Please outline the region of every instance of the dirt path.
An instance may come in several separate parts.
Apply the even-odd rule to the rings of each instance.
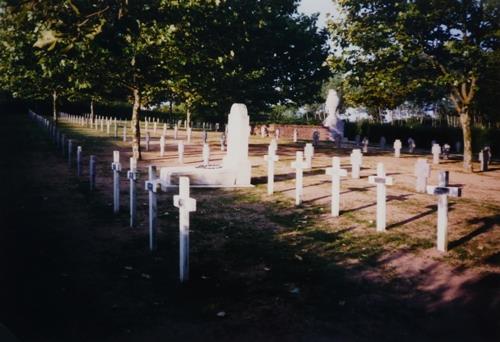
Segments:
[[[78,180],[41,130],[25,117],[7,116],[0,133],[2,146],[16,145],[0,164],[0,179],[5,181],[5,191],[1,191],[0,268],[0,321],[23,341],[249,341],[454,340],[494,341],[499,337],[499,275],[495,256],[498,251],[495,185],[484,185],[484,192],[474,182],[467,201],[455,201],[454,223],[465,222],[452,238],[464,250],[463,263],[458,252],[448,259],[433,252],[433,211],[408,223],[397,224],[420,214],[423,207],[434,202],[424,196],[408,196],[407,202],[396,199],[410,193],[411,178],[405,176],[412,167],[411,161],[394,164],[387,158],[389,172],[399,172],[397,185],[388,192],[395,197],[392,220],[393,229],[383,236],[375,234],[367,216],[373,215],[373,189],[367,188],[366,179],[345,181],[346,201],[340,220],[332,220],[326,212],[328,185],[320,167],[329,164],[330,151],[319,151],[313,172],[307,176],[306,204],[298,209],[290,205],[292,181],[286,158],[292,158],[294,146],[280,146],[280,152],[285,151],[275,198],[264,196],[264,185],[258,178],[263,172],[261,157],[265,141],[254,140],[251,149],[257,187],[250,191],[197,190],[192,193],[198,202],[198,210],[192,217],[191,248],[191,282],[185,287],[177,283],[177,213],[171,204],[171,194],[162,194],[159,203],[159,251],[151,255],[147,249],[145,191],[139,191],[139,226],[135,230],[128,228],[126,181],[122,183],[122,214],[111,215],[110,161],[113,149],[121,149],[125,161],[128,148],[123,142],[115,142],[92,130],[66,127],[83,144],[85,155],[96,153],[99,163],[98,191],[90,194],[85,177]],[[176,164],[175,145],[168,146],[166,158],[158,158],[158,145],[140,165],[143,174],[147,163]],[[187,162],[201,161],[201,146],[194,144],[186,148]],[[492,207],[480,206],[483,192],[495,203]],[[211,136],[215,160],[223,155],[217,151],[217,136]],[[467,176],[461,175],[453,181],[467,183]],[[483,218],[475,223],[467,223],[466,219]],[[459,240],[472,233],[468,240]]]

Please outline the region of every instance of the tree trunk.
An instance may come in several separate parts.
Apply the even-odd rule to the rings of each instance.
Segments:
[[[460,113],[460,118],[463,134],[463,163],[464,169],[468,172],[473,172],[472,159],[472,143],[471,124],[471,120],[470,113],[468,107],[464,107]]]
[[[95,121],[94,106],[94,101],[95,100],[91,99],[90,106],[90,119],[92,123]]]
[[[141,137],[140,132],[140,115],[141,97],[140,90],[134,87],[133,91],[134,101],[133,105],[132,118],[133,136],[133,140],[132,147],[134,152],[133,157],[141,161],[141,156],[140,141]]]
[[[58,119],[57,110],[57,99],[58,97],[57,92],[58,91],[54,90],[52,95],[53,113],[53,121],[57,124]]]

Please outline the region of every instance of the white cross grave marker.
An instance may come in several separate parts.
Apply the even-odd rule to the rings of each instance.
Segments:
[[[81,146],[77,146],[76,158],[77,176],[80,177],[81,175],[81,162],[82,152],[82,148]]]
[[[96,177],[96,157],[93,155],[91,155],[89,161],[89,181],[90,189],[91,191],[95,189]]]
[[[177,140],[178,134],[178,128],[177,123],[174,127],[174,140]]]
[[[369,141],[367,137],[365,137],[362,142],[363,146],[363,153],[368,153],[368,147]]]
[[[419,158],[415,164],[415,167],[414,174],[416,177],[416,192],[426,193],[427,184],[427,181],[430,176],[431,167],[430,164],[428,164],[427,160],[423,158]]]
[[[306,143],[304,150],[304,154],[306,162],[307,167],[308,169],[312,168],[312,160],[314,153],[314,147],[312,143]]]
[[[294,128],[293,133],[293,142],[296,143],[297,143],[298,139],[298,132],[297,128]]]
[[[165,151],[165,135],[162,135],[160,138],[160,156],[163,157],[164,157]]]
[[[137,194],[136,185],[138,177],[137,164],[137,159],[131,156],[130,161],[130,168],[127,173],[127,177],[130,182],[130,220],[130,227],[135,227],[136,223],[137,209]]]
[[[149,151],[150,147],[150,131],[149,133],[147,130],[145,139],[146,147],[146,151]]]
[[[340,206],[340,187],[341,177],[347,176],[347,170],[341,169],[340,164],[340,157],[332,157],[332,167],[326,169],[325,171],[326,175],[330,175],[332,184],[331,187],[332,192],[331,207],[331,215],[335,217],[339,216]]]
[[[145,183],[145,188],[149,193],[149,247],[151,251],[154,251],[157,247],[156,239],[157,231],[157,192],[159,188],[159,180],[156,174],[156,166],[148,166],[148,173],[149,179]]]
[[[307,168],[308,168],[308,164],[303,159],[303,152],[301,151],[297,151],[296,154],[296,159],[295,161],[291,163],[291,167],[296,169],[296,178],[295,182],[296,187],[295,196],[295,204],[299,206],[302,202],[303,182],[303,170]]]
[[[435,143],[432,147],[433,160],[433,164],[439,164],[440,155],[441,153],[441,148],[439,144]]]
[[[188,127],[187,130],[187,143],[191,143],[192,134],[192,130],[191,127]]]
[[[461,197],[461,188],[457,187],[449,187],[447,180],[447,172],[441,172],[438,176],[438,186],[427,186],[427,194],[438,195],[438,207],[437,240],[437,249],[442,252],[447,252],[448,246],[448,196],[457,197]]]
[[[394,150],[394,157],[398,158],[400,157],[401,147],[402,149],[402,144],[401,140],[397,139],[394,142],[393,146]]]
[[[178,141],[178,159],[179,163],[183,164],[184,162],[184,144],[182,140]]]
[[[360,177],[360,170],[362,163],[362,156],[363,156],[360,149],[353,149],[353,150],[350,156],[351,168],[351,175],[353,179],[359,179]]]
[[[181,283],[187,281],[189,278],[189,234],[190,222],[189,213],[196,211],[196,200],[190,197],[190,183],[188,177],[179,177],[179,195],[175,195],[173,199],[174,205],[175,207],[179,208],[179,265],[180,279]]]
[[[383,163],[377,163],[377,176],[369,176],[369,184],[376,184],[377,188],[377,219],[376,228],[378,232],[382,232],[386,230],[386,185],[393,185],[393,181],[392,177],[386,176]]]
[[[72,166],[72,159],[73,145],[73,141],[72,139],[68,139],[68,167],[71,168]]]
[[[205,143],[204,145],[203,143],[202,153],[202,157],[203,161],[202,164],[203,166],[207,166],[209,165],[210,155],[210,149],[209,144]]]
[[[123,142],[126,142],[127,140],[127,128],[125,124],[123,127]]]
[[[120,178],[119,174],[121,170],[120,157],[120,152],[118,151],[114,151],[113,154],[113,162],[111,166],[112,167],[113,175],[113,201],[114,205],[113,207],[114,213],[118,213],[119,211],[119,207],[120,185]]]
[[[270,144],[268,147],[268,154],[264,156],[264,160],[267,161],[267,194],[270,195],[274,193],[274,163],[278,161],[280,157],[276,155],[276,151],[274,147]]]

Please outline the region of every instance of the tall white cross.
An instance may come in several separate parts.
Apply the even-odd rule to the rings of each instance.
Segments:
[[[175,207],[179,208],[179,267],[180,281],[185,283],[189,278],[189,236],[190,220],[189,213],[196,211],[196,200],[190,197],[190,183],[188,177],[179,177],[179,195],[175,195],[173,199],[174,205]]]
[[[276,139],[274,138],[272,138],[270,142],[269,147],[270,147],[274,150],[274,154],[276,154],[278,149],[278,144]]]
[[[400,157],[401,147],[402,149],[402,144],[401,140],[397,139],[394,142],[393,146],[394,150],[394,155],[397,159],[398,158]]]
[[[340,164],[340,157],[332,157],[332,167],[326,169],[325,171],[326,175],[330,175],[332,184],[331,185],[332,196],[331,203],[331,215],[335,217],[339,216],[340,206],[340,187],[341,177],[347,176],[347,170],[341,169]]]
[[[162,135],[160,138],[160,156],[163,157],[164,157],[165,147],[165,135]]]
[[[137,196],[136,185],[138,177],[137,166],[137,159],[131,156],[130,161],[130,168],[127,173],[127,177],[130,182],[129,186],[130,192],[130,227],[135,227],[136,223],[137,209],[136,202],[137,204]]]
[[[81,146],[77,146],[76,156],[76,160],[77,176],[80,177],[81,175],[81,162],[82,152],[82,148]]]
[[[360,149],[353,149],[353,150],[350,156],[351,168],[351,175],[353,179],[359,179],[360,177],[360,170],[362,163],[362,156],[363,156]]]
[[[377,163],[377,176],[369,176],[369,184],[376,184],[377,188],[377,220],[376,227],[377,231],[381,232],[386,230],[386,185],[393,185],[393,181],[392,177],[386,176],[383,163]]]
[[[203,144],[202,152],[203,166],[207,166],[209,165],[210,155],[210,148],[208,143],[204,143],[206,144]]]
[[[119,174],[121,170],[120,156],[120,152],[118,151],[114,151],[113,154],[113,162],[111,165],[113,173],[113,193],[114,213],[118,213],[119,212],[119,208],[120,186],[120,178]]]
[[[184,144],[182,140],[179,140],[178,143],[178,157],[179,163],[183,164],[184,160]]]
[[[297,151],[296,154],[296,159],[295,161],[291,163],[291,167],[296,169],[296,178],[295,182],[296,187],[295,196],[295,204],[299,206],[302,202],[303,182],[303,170],[307,168],[308,167],[307,163],[303,160],[303,152],[301,151]]]
[[[267,194],[270,195],[274,193],[274,163],[278,161],[280,157],[276,155],[276,151],[272,145],[270,144],[268,147],[268,154],[264,156],[264,160],[267,161]]]
[[[437,249],[442,252],[447,252],[448,248],[448,196],[457,197],[461,197],[461,188],[457,187],[449,187],[447,179],[447,172],[440,172],[438,176],[438,186],[427,186],[427,194],[438,195],[438,207],[437,240]]]
[[[72,163],[73,145],[73,139],[68,139],[68,167],[70,168],[72,167]]]
[[[156,174],[156,166],[148,166],[148,179],[145,183],[145,188],[149,194],[149,247],[151,251],[155,250],[157,247],[156,239],[157,231],[157,194],[159,187],[159,180]]]
[[[435,143],[436,144],[433,144],[431,152],[432,152],[433,156],[433,164],[439,164],[439,160],[441,152],[441,148],[439,144]]]
[[[427,160],[423,158],[419,158],[415,164],[414,174],[416,177],[416,192],[426,193],[427,184],[427,180],[430,176],[431,167],[430,164],[428,164]]]
[[[304,150],[304,154],[306,162],[307,167],[308,169],[312,168],[312,160],[314,153],[314,147],[312,143],[306,143]]]

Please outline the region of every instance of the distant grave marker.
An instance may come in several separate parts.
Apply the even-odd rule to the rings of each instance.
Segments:
[[[369,184],[376,184],[377,190],[377,221],[376,226],[377,231],[382,232],[386,230],[386,185],[393,185],[393,181],[392,177],[386,176],[383,163],[377,163],[377,176],[369,176]]]

